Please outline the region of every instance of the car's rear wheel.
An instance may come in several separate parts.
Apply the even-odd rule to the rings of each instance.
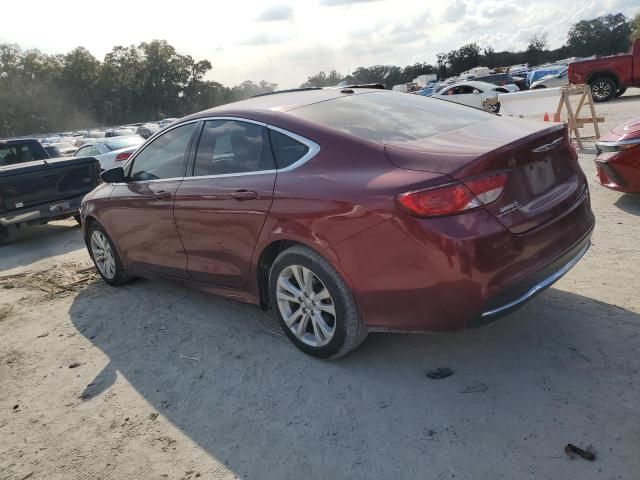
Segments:
[[[269,283],[269,294],[273,313],[286,335],[299,349],[308,354],[323,358],[339,358],[354,349],[365,339],[367,332],[359,315],[353,296],[342,278],[329,262],[316,252],[304,246],[296,246],[283,251],[275,260],[270,270]]]
[[[88,242],[90,253],[98,272],[105,282],[113,286],[119,286],[129,281],[130,277],[126,274],[119,256],[111,240],[100,224],[94,223],[89,227],[88,238]]]
[[[494,104],[489,105],[488,111],[491,113],[495,113],[495,114],[499,113],[500,109],[500,104],[499,102]]]
[[[595,102],[605,102],[614,97],[617,90],[617,86],[615,81],[609,78],[598,78],[590,82],[591,89],[593,98]]]

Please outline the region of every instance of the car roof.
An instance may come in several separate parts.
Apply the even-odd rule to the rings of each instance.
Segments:
[[[27,142],[34,142],[39,143],[37,139],[35,138],[12,138],[10,139],[0,139],[0,144],[8,145],[12,145],[19,144]]]
[[[449,86],[471,86],[475,88],[482,89],[492,89],[498,87],[497,85],[491,83],[479,81],[462,81]]]
[[[188,119],[194,119],[202,117],[223,115],[226,112],[249,111],[255,111],[257,110],[279,112],[287,112],[305,106],[347,96],[358,95],[376,92],[380,92],[380,89],[351,89],[347,87],[339,89],[322,89],[289,91],[280,93],[276,92],[266,95],[261,95],[244,100],[223,105],[200,112],[185,118]]]

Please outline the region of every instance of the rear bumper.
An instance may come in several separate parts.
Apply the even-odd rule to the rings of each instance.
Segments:
[[[590,246],[591,231],[572,248],[564,254],[544,267],[520,280],[515,284],[489,300],[486,305],[486,310],[478,317],[468,322],[466,326],[471,328],[484,325],[500,317],[516,310],[551,286],[575,266],[586,253]]]
[[[340,270],[353,292],[366,326],[373,331],[447,331],[473,327],[487,323],[517,308],[551,285],[577,263],[587,250],[595,223],[586,195],[568,211],[542,227],[523,234],[514,234],[498,223],[494,217],[482,209],[462,215],[430,219],[396,218],[337,245],[334,250],[340,262]]]
[[[67,218],[78,214],[81,202],[85,194],[75,197],[53,201],[45,204],[16,210],[0,214],[0,226],[5,227],[12,225],[45,223],[50,221]]]

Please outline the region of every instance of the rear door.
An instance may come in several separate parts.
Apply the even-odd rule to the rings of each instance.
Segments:
[[[246,283],[256,243],[272,203],[276,172],[265,126],[249,121],[230,119],[205,120],[189,176],[181,183],[176,194],[175,209],[176,223],[187,254],[189,275],[195,280],[229,288],[242,288]]]
[[[131,267],[138,268],[160,274],[184,278],[188,277],[186,269],[187,258],[178,234],[173,214],[174,196],[185,175],[187,156],[196,127],[196,123],[188,123],[167,131],[143,148],[135,157],[127,169],[128,182],[115,185],[109,202],[116,207],[112,210],[106,209],[103,213],[102,219],[112,238],[117,239],[120,253]]]

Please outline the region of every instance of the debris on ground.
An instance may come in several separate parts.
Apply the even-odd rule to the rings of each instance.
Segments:
[[[0,321],[4,320],[10,316],[13,310],[13,306],[10,304],[0,304]]]
[[[472,385],[468,386],[467,387],[460,391],[460,393],[482,393],[486,392],[489,388],[488,385],[485,384],[481,382],[475,381]]]
[[[595,452],[594,448],[590,445],[584,450],[574,445],[569,443],[564,448],[565,452],[570,459],[575,459],[576,455],[581,457],[587,460],[591,461],[595,460]]]
[[[450,376],[453,375],[453,370],[447,367],[441,367],[436,369],[427,371],[426,376],[431,379],[437,380],[438,379],[442,379]]]
[[[81,363],[77,362],[74,362],[70,364],[68,368],[71,369],[77,368],[77,367],[81,366]]]
[[[98,277],[95,267],[92,265],[89,266],[85,263],[69,263],[56,266],[42,271],[30,272],[26,272],[10,275],[0,276],[0,285],[3,288],[17,288],[36,289],[44,292],[49,296],[74,293],[81,290]],[[0,307],[0,319],[2,319],[2,311]]]
[[[194,362],[200,361],[200,358],[198,357],[193,357],[182,355],[180,355],[180,359],[183,359],[191,361],[196,361]]]

